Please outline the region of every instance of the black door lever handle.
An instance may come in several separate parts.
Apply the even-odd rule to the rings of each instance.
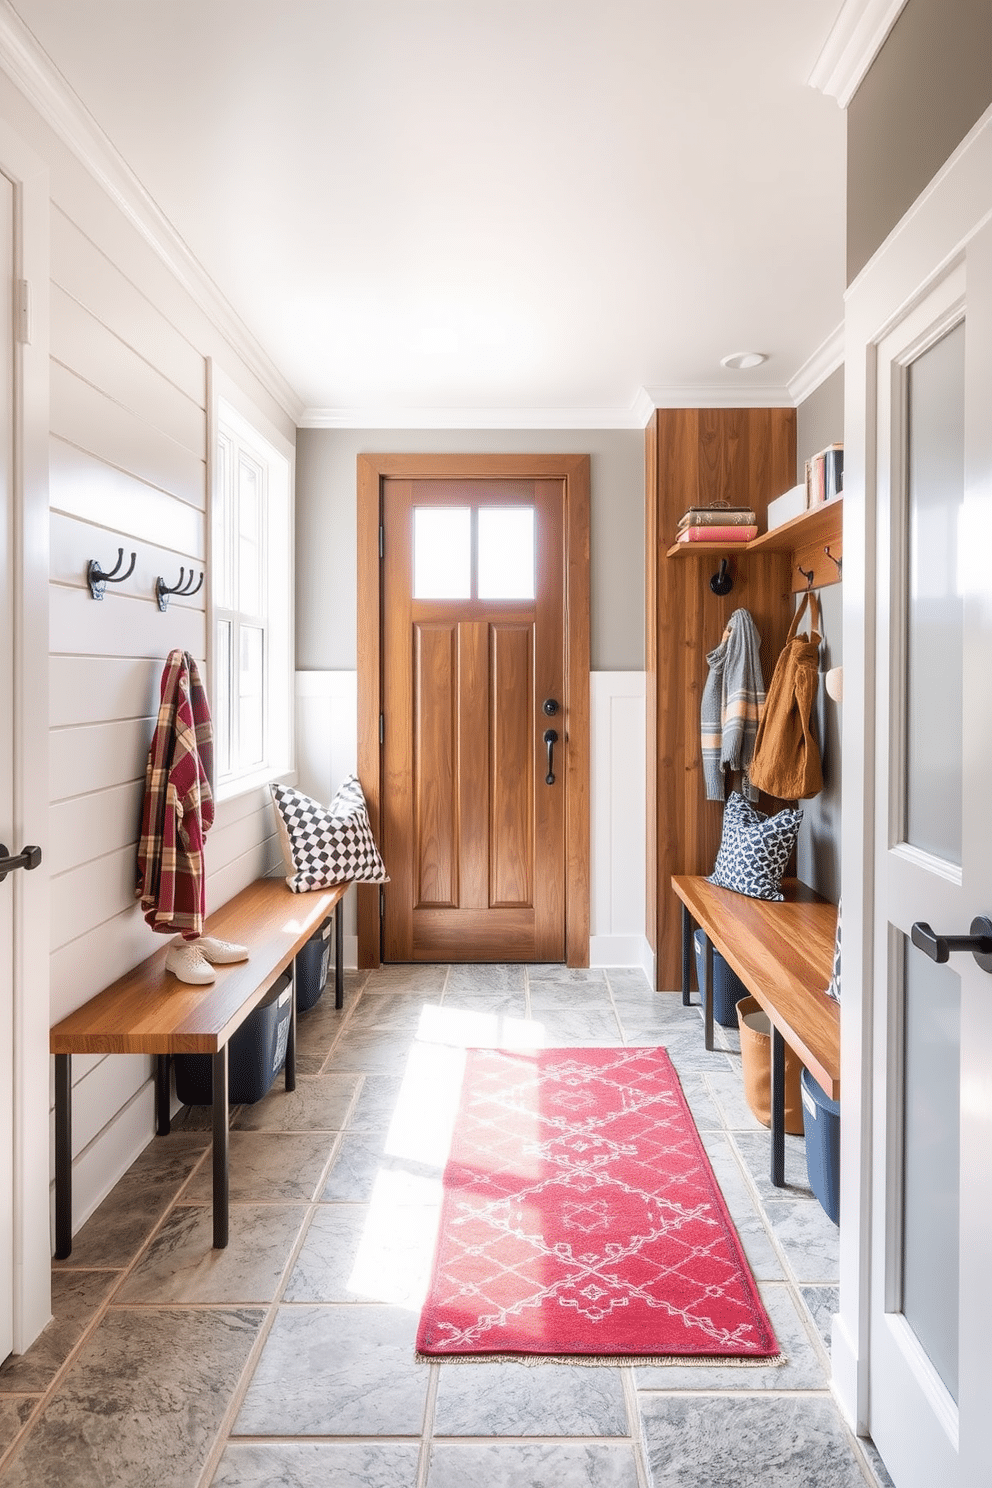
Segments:
[[[947,963],[950,954],[960,952],[971,952],[979,966],[987,972],[992,972],[992,920],[986,917],[976,917],[971,923],[971,933],[966,936],[943,936],[936,934],[927,922],[915,922],[911,929],[911,942],[937,963]]]
[[[547,748],[548,755],[547,774],[545,778],[545,782],[548,786],[555,784],[555,777],[553,771],[553,753],[554,745],[558,740],[559,736],[556,730],[548,728],[545,732],[543,738]]]
[[[10,856],[6,845],[0,843],[0,882],[4,881],[9,872],[19,868],[30,870],[36,868],[42,862],[42,852],[39,846],[26,846],[18,855]]]

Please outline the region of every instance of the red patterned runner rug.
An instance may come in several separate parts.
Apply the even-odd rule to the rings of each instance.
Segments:
[[[461,1100],[448,1163],[431,1288],[421,1316],[417,1348],[427,1358],[502,1354],[617,1358],[762,1359],[778,1354],[777,1342],[670,1059],[662,1048],[468,1050]]]

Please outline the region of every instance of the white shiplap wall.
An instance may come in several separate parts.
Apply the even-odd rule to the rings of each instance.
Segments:
[[[207,568],[207,365],[211,357],[285,438],[294,439],[293,424],[224,342],[218,330],[78,162],[54,146],[40,123],[35,138],[49,148],[52,164],[50,517],[51,521],[50,649],[51,805],[48,856],[52,874],[51,1021],[57,1021],[158,946],[135,901],[135,859],[145,763],[165,656],[174,646],[188,649],[204,667],[206,585],[194,598],[173,598],[165,615],[157,607],[153,588],[158,574],[175,584],[181,567]],[[74,1220],[77,1229],[154,1133],[150,1058],[76,1058],[73,1063]],[[268,791],[256,790],[220,805],[207,843],[208,909],[217,907],[278,860]],[[111,569],[120,546],[138,555],[133,575],[94,603],[85,578],[90,558]]]

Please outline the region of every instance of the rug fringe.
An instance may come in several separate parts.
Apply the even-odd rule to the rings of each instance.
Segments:
[[[415,1361],[420,1364],[498,1364],[511,1362],[536,1367],[547,1365],[570,1365],[582,1367],[686,1367],[739,1368],[747,1369],[781,1367],[788,1362],[786,1354],[756,1357],[700,1355],[554,1355],[514,1353],[468,1354],[425,1354],[415,1350]]]

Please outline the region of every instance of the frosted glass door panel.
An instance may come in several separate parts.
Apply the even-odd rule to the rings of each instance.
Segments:
[[[447,599],[468,599],[471,595],[472,557],[471,509],[467,507],[414,507],[413,518],[414,569],[413,598],[420,600]]]
[[[918,358],[908,368],[908,594],[910,602],[906,623],[906,766],[905,835],[908,842],[951,863],[961,864],[962,782],[962,675],[963,599],[959,577],[959,536],[964,478],[964,326],[962,322]]]
[[[958,1384],[960,1108],[960,977],[947,965],[935,964],[906,940],[904,944],[904,1086],[903,1090],[904,1160],[902,1311],[952,1397],[957,1400]]]
[[[535,564],[534,511],[532,507],[509,508],[481,507],[478,513],[478,595],[485,599],[533,599],[535,595]]]

